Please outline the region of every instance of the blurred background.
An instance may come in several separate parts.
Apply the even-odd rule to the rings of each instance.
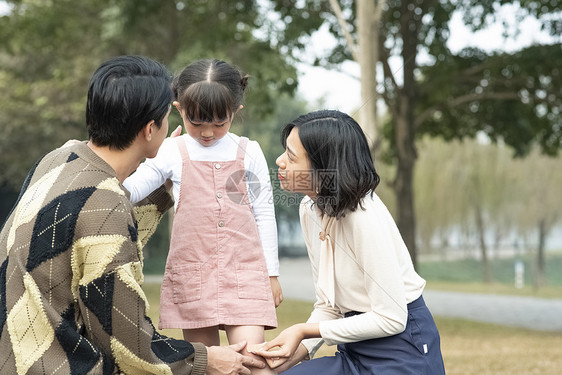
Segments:
[[[300,114],[321,108],[340,109],[354,116],[367,133],[382,181],[377,191],[396,219],[419,273],[431,282],[501,284],[511,288],[532,288],[531,294],[546,287],[562,288],[562,202],[559,191],[562,181],[562,17],[560,0],[515,1],[501,0],[382,0],[278,0],[161,0],[25,0],[0,2],[0,223],[9,215],[27,172],[38,158],[72,138],[86,139],[84,108],[89,78],[100,63],[117,54],[142,54],[163,62],[173,74],[198,58],[216,58],[231,62],[251,76],[244,107],[231,130],[260,142],[272,172],[281,258],[306,256],[298,221],[298,197],[280,192],[275,163],[276,157],[283,152],[279,139],[280,128]],[[145,273],[162,274],[168,247],[170,217],[166,217],[145,250]],[[181,121],[174,111],[170,120],[170,130]]]
[[[448,375],[556,374],[562,366],[559,317],[562,312],[562,155],[562,4],[560,0],[195,0],[0,0],[0,224],[9,214],[28,171],[41,156],[72,138],[86,139],[84,107],[89,79],[100,63],[115,55],[142,54],[163,62],[173,74],[197,58],[219,58],[234,64],[250,75],[246,101],[231,131],[259,141],[271,168],[279,236],[281,280],[286,299],[277,310],[279,327],[266,334],[267,341],[289,325],[307,320],[313,297],[299,300],[299,293],[313,290],[298,218],[299,196],[283,193],[279,187],[274,159],[283,152],[279,138],[281,127],[302,113],[323,108],[344,110],[357,119],[368,137],[382,182],[376,190],[395,218],[419,273],[428,281],[425,296],[437,320]],[[145,249],[145,291],[151,307],[148,313],[156,324],[159,317],[159,288],[168,249],[171,215],[167,215]],[[334,347],[323,347],[320,355],[333,355]],[[172,111],[170,130],[181,121]],[[164,334],[180,338],[179,330],[165,330]],[[512,320],[514,316],[525,323],[521,329]],[[478,312],[495,317],[477,318]]]

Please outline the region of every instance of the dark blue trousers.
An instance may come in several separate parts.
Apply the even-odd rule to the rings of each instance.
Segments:
[[[408,305],[408,320],[405,331],[397,335],[351,343],[338,345],[335,356],[323,357],[303,362],[282,373],[286,375],[308,375],[312,374],[329,375],[445,375],[443,360],[440,347],[440,337],[432,316],[421,296]]]

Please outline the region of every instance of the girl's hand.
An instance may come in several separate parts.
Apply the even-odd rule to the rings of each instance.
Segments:
[[[179,126],[170,134],[169,138],[174,138],[180,136],[182,131],[182,127],[181,125],[177,125]]]
[[[281,332],[275,339],[262,345],[261,349],[254,352],[256,354],[265,358],[269,366],[273,369],[283,365],[286,363],[296,363],[303,358],[297,358],[295,354],[302,340],[305,336],[303,324],[298,324],[290,327]],[[299,353],[303,353],[299,349]]]
[[[275,305],[276,308],[280,305],[284,298],[283,297],[282,289],[277,276],[270,276],[270,281],[273,298]]]

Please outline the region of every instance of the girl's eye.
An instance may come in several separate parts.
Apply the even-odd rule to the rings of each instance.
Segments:
[[[224,127],[225,124],[224,123],[222,124],[216,124],[215,126],[219,128]]]

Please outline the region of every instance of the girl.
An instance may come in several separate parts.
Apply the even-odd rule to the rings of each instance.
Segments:
[[[287,374],[381,374],[441,375],[445,373],[440,347],[439,333],[422,297],[425,281],[415,272],[408,251],[390,214],[374,191],[380,180],[375,170],[366,138],[358,124],[349,116],[337,111],[320,111],[304,115],[287,125],[282,132],[282,142],[287,151],[277,159],[279,179],[284,190],[306,193],[300,208],[301,225],[312,266],[317,301],[308,322],[291,326],[255,353],[265,357],[270,365]],[[323,341],[330,345],[338,344],[336,355],[303,362],[293,368],[289,368],[308,356],[312,357]]]
[[[191,342],[201,342],[208,346],[220,344],[218,329],[224,329],[230,343],[246,340],[250,344],[263,343],[265,329],[275,328],[277,324],[275,308],[282,300],[282,292],[278,280],[277,233],[269,174],[265,158],[258,143],[229,132],[234,115],[240,109],[248,77],[229,64],[216,60],[199,60],[186,67],[174,80],[173,86],[176,99],[173,104],[181,115],[187,135],[166,139],[154,159],[149,159],[123,184],[131,193],[130,201],[135,202],[143,198],[168,179],[172,180],[175,209],[170,248],[161,289],[160,316],[159,328],[181,328],[185,339]],[[270,369],[262,370],[255,369],[254,373],[272,373]]]

